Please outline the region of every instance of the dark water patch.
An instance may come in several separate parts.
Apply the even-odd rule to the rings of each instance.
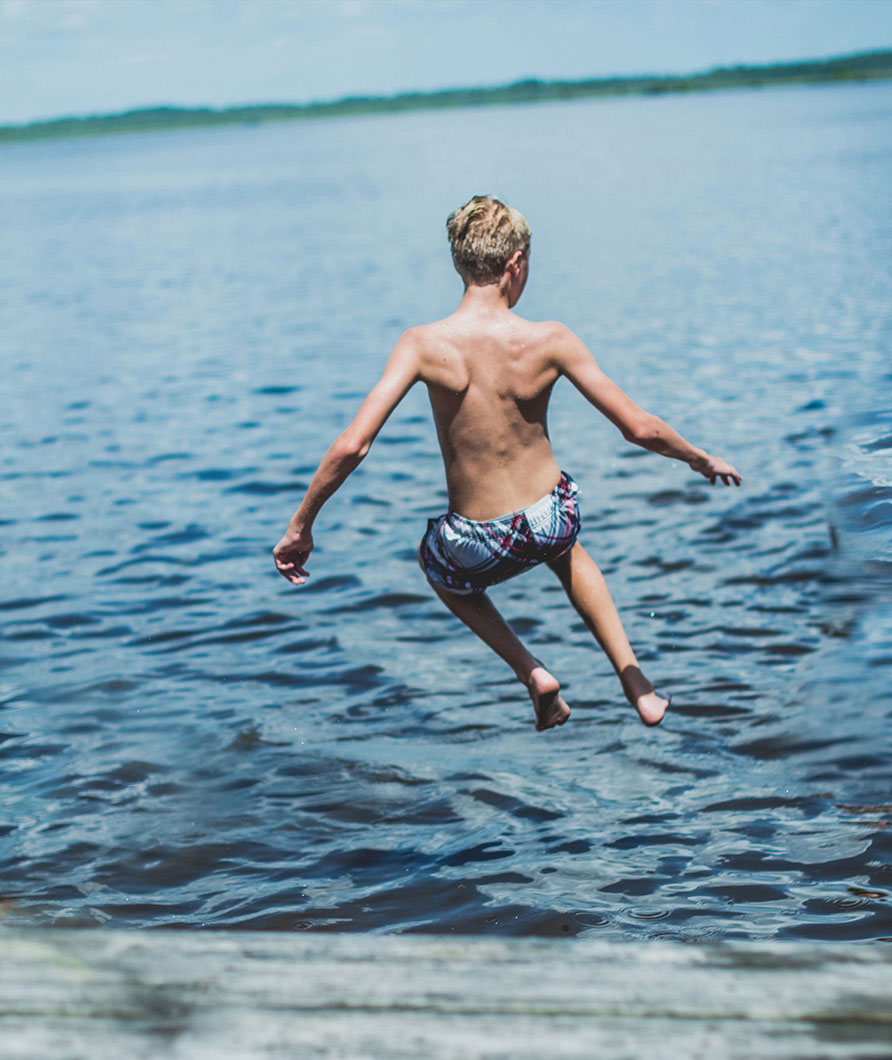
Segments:
[[[155,549],[162,546],[189,544],[205,539],[209,536],[208,531],[197,525],[189,525],[181,530],[155,536],[148,541],[136,544],[131,550],[132,554],[137,554]]]
[[[120,607],[120,613],[130,615],[155,614],[160,611],[175,611],[202,606],[210,603],[213,598],[206,596],[161,596],[159,597],[147,597],[135,603]],[[146,639],[146,643],[155,638],[156,634],[151,634]],[[156,636],[164,636],[163,632]]]
[[[229,481],[256,470],[255,468],[241,469],[211,468],[207,468],[188,473],[184,473],[179,476],[181,478],[193,478],[203,482],[214,482]]]
[[[231,619],[223,623],[220,628],[225,629],[248,628],[255,626],[282,626],[293,622],[293,616],[285,613],[274,611],[259,611],[237,618]]]
[[[668,877],[661,877],[653,876],[648,878],[622,878],[608,885],[598,888],[602,893],[609,894],[617,893],[627,897],[638,897],[651,894],[658,890],[664,883],[668,882]]]
[[[782,635],[784,631],[768,627],[737,627],[719,626],[716,631],[732,637],[755,638],[773,637]]]
[[[35,522],[60,522],[80,519],[80,514],[74,512],[59,511],[46,514],[35,518]]]
[[[482,861],[500,860],[511,857],[514,852],[511,848],[503,845],[499,842],[485,842],[457,851],[441,859],[441,864],[448,866],[463,866]]]
[[[320,594],[329,595],[340,590],[357,588],[361,586],[360,580],[354,575],[334,575],[325,577],[312,579],[301,588],[301,593],[307,595]]]
[[[202,647],[217,644],[241,644],[265,640],[271,637],[276,637],[283,632],[293,632],[301,628],[300,623],[294,623],[284,630],[278,627],[274,629],[250,630],[243,630],[237,633],[212,636],[203,635],[204,630],[192,630],[188,635],[188,644],[183,643],[184,636],[178,632],[173,638],[177,643],[163,650],[171,652]],[[151,643],[155,638],[150,637],[143,643]]]
[[[118,574],[123,571],[132,571],[136,569],[144,569],[145,565],[154,564],[165,566],[186,566],[195,565],[195,561],[173,556],[155,553],[148,554],[144,553],[137,559],[129,558],[117,564],[99,570],[96,575],[100,577],[112,574]],[[140,575],[135,577],[156,579],[162,577],[159,575]],[[129,581],[134,575],[128,575],[125,584],[134,582]]]
[[[164,630],[131,640],[127,644],[127,646],[134,647],[155,646],[173,641],[177,641],[193,637],[193,631],[188,629],[177,629],[175,630]]]
[[[836,429],[832,427],[823,427],[821,428],[814,427],[801,431],[788,434],[784,436],[784,441],[803,450],[815,444],[815,440],[826,441],[834,437],[837,433]]]
[[[25,757],[29,760],[38,759],[49,756],[54,756],[66,750],[69,745],[61,743],[43,743],[36,740],[28,739],[27,743],[22,745],[16,744],[5,744],[0,747],[0,757]]]
[[[767,654],[788,657],[806,655],[816,650],[816,645],[794,644],[774,644],[766,645],[763,649]]]
[[[785,927],[777,933],[777,937],[783,939],[805,939],[832,942],[871,940],[886,941],[892,936],[892,913],[887,909],[867,909],[858,911],[857,916],[837,911],[837,918],[832,920],[822,919]]]
[[[186,460],[191,459],[191,454],[187,452],[176,452],[161,453],[151,457],[146,460],[147,466],[154,466],[170,462]]]
[[[791,584],[808,583],[816,583],[821,577],[821,569],[810,569],[789,571],[774,575],[764,575],[734,576],[723,580],[722,584],[727,586],[744,585],[750,585],[761,588],[766,588]]]
[[[88,694],[93,692],[97,692],[108,695],[120,695],[134,690],[140,687],[139,682],[122,678],[114,678],[112,679],[104,680],[85,687],[84,692]]]
[[[8,611],[29,609],[40,606],[44,604],[60,602],[70,598],[63,594],[58,594],[40,597],[28,597],[4,601],[0,601],[0,611]]]
[[[6,640],[13,641],[45,640],[57,638],[61,635],[50,631],[36,630],[23,630],[21,631],[13,631],[6,633]]]
[[[621,850],[632,850],[640,847],[661,846],[700,846],[703,842],[702,838],[698,838],[670,833],[646,834],[622,837],[604,845],[605,846]]]
[[[892,526],[892,502],[886,501],[879,501],[875,499],[873,503],[862,508],[859,512],[857,523],[859,527],[867,530],[880,527]]]
[[[275,647],[276,652],[283,654],[302,654],[306,653],[319,654],[339,651],[341,647],[336,637],[320,638],[311,637]]]
[[[244,494],[252,496],[272,496],[280,494],[289,494],[293,496],[301,496],[307,487],[306,481],[282,480],[271,482],[256,479],[230,487],[225,492],[229,494]]]
[[[785,901],[787,897],[786,892],[780,888],[764,884],[723,884],[723,885],[699,888],[697,893],[712,896],[733,905]]]
[[[107,884],[113,881],[114,889],[127,894],[144,895],[179,887],[233,866],[237,857],[246,855],[247,851],[236,853],[231,844],[204,842],[177,848],[157,845],[144,850],[134,851],[124,856],[100,865],[96,875],[97,882]],[[257,854],[256,844],[252,853]]]
[[[56,480],[71,477],[74,472],[65,470],[45,471],[38,471],[32,470],[27,472],[5,472],[0,475],[0,481],[6,481],[10,482],[17,481],[24,479],[43,479]]]
[[[867,452],[872,452],[883,451],[888,449],[892,449],[892,434],[868,443],[864,443],[862,447]]]
[[[416,605],[420,604],[429,605],[430,601],[429,597],[411,593],[393,593],[389,592],[370,596],[340,608],[344,612],[354,612],[375,611],[383,608],[396,609],[410,605]]]
[[[167,575],[157,574],[148,574],[144,575],[128,575],[110,580],[110,584],[131,585],[151,585],[161,588],[167,588],[180,586],[192,580],[192,575],[178,574]]]
[[[657,570],[662,573],[673,573],[689,569],[694,567],[694,561],[687,559],[667,560],[658,556],[651,556],[643,560],[636,561],[636,565],[647,568]],[[654,596],[649,599],[655,599]]]
[[[584,840],[570,840],[558,843],[547,848],[549,853],[556,853],[581,854],[589,852],[592,848],[591,842]]]
[[[856,508],[871,504],[878,499],[883,500],[892,500],[892,486],[872,484],[846,490],[837,500],[837,506],[843,509]]]
[[[721,812],[733,811],[746,813],[783,808],[787,807],[804,809],[809,805],[811,800],[804,800],[800,798],[786,798],[778,796],[766,796],[764,797],[741,797],[710,804],[703,807],[703,812]]]
[[[98,624],[99,619],[89,614],[79,613],[65,613],[46,617],[41,621],[51,629],[56,630],[66,630],[81,626]]]
[[[812,754],[813,752],[841,746],[853,742],[854,737],[833,737],[822,739],[798,739],[792,736],[780,735],[774,737],[759,739],[735,745],[731,748],[735,753],[760,760],[766,760]]]
[[[365,505],[369,505],[377,507],[387,508],[391,507],[391,502],[383,497],[375,497],[363,494],[359,494],[351,498],[351,503],[358,506]]]
[[[286,687],[301,688],[337,685],[350,686],[365,690],[380,684],[382,668],[374,665],[353,668],[336,674],[326,673],[321,669],[314,673],[300,673],[276,671],[233,673],[221,673],[210,675],[200,675],[206,680],[228,684],[253,683]]]
[[[507,812],[516,818],[527,819],[542,822],[557,820],[564,816],[561,812],[553,811],[545,808],[527,804],[516,798],[510,797],[489,789],[478,788],[470,792],[471,797],[482,803]]]
[[[708,496],[703,490],[695,489],[687,490],[661,490],[647,496],[648,503],[654,507],[668,507],[676,504],[691,505],[699,505],[707,502]]]

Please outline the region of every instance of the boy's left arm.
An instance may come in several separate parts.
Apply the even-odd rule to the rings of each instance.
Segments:
[[[603,373],[582,341],[563,325],[556,327],[554,348],[556,367],[574,384],[593,406],[601,412],[619,428],[627,440],[646,449],[674,459],[682,460],[714,485],[720,480],[724,485],[741,484],[741,475],[731,464],[692,445],[662,419],[644,411]]]
[[[276,567],[285,578],[296,585],[302,584],[308,576],[305,566],[308,557],[314,546],[312,531],[313,524],[321,508],[365,457],[372,443],[389,416],[419,377],[417,340],[410,330],[402,336],[393,350],[380,380],[368,394],[352,423],[331,445],[316,470],[301,504],[291,519],[287,530],[273,550]]]

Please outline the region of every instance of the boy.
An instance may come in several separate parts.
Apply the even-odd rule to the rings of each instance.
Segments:
[[[539,732],[564,723],[570,715],[557,679],[524,647],[487,596],[486,588],[541,562],[547,563],[615,668],[625,694],[646,726],[659,724],[668,705],[639,668],[600,570],[576,539],[580,525],[575,482],[558,468],[549,441],[546,418],[551,389],[563,375],[634,444],[686,463],[713,483],[740,484],[741,476],[731,465],[691,445],[659,418],[643,411],[602,373],[582,341],[560,323],[532,323],[510,312],[523,292],[529,269],[530,231],[522,215],[493,197],[476,196],[449,217],[447,224],[454,265],[464,281],[465,293],[456,312],[444,320],[410,329],[397,342],[381,378],[364,401],[354,421],[325,454],[286,533],[273,551],[278,572],[297,586],[307,579],[306,562],[313,547],[312,526],[322,506],[360,463],[391,412],[417,381],[426,383],[445,466],[450,510],[429,524],[418,557],[432,587],[444,604],[512,668],[530,695]]]

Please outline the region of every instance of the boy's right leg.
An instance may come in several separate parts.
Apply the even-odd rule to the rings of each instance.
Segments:
[[[536,727],[539,731],[563,724],[570,717],[570,710],[560,695],[560,684],[526,648],[507,623],[485,592],[463,595],[453,593],[430,581],[431,586],[447,607],[510,666],[527,689],[533,704],[536,717]]]
[[[548,565],[558,576],[570,600],[604,651],[619,676],[625,695],[646,725],[655,725],[661,722],[669,701],[658,695],[641,670],[627,638],[604,578],[600,570],[578,541],[569,550]]]

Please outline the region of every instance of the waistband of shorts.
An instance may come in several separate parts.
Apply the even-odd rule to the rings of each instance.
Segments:
[[[452,510],[447,511],[445,518],[449,524],[459,523],[473,527],[480,527],[509,522],[520,515],[533,516],[542,508],[549,504],[556,495],[563,492],[571,496],[578,492],[578,487],[575,481],[569,474],[562,470],[560,480],[549,493],[532,504],[524,508],[486,520],[471,520]]]

